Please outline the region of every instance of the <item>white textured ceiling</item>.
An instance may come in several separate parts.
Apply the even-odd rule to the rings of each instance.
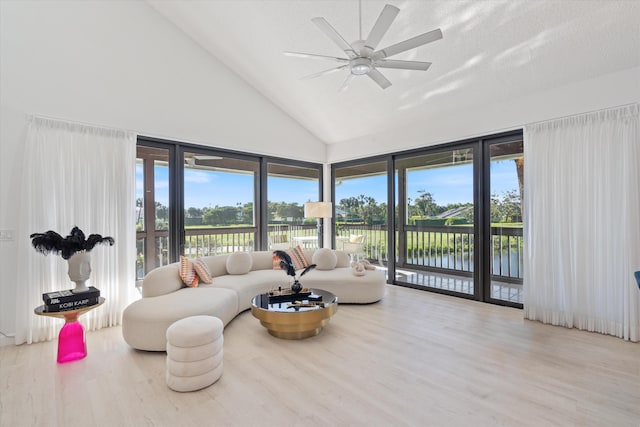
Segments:
[[[365,76],[354,79],[346,92],[337,91],[346,77],[347,70],[308,80],[300,80],[303,76],[336,66],[335,62],[283,56],[282,51],[295,51],[337,56],[345,56],[311,21],[312,17],[323,16],[349,43],[358,39],[358,0],[185,1],[149,0],[149,4],[203,47],[324,142],[331,144],[401,127],[410,123],[428,119],[431,113],[474,107],[482,108],[483,104],[504,101],[606,74],[640,66],[640,1],[511,0],[507,1],[401,0],[363,0],[362,5],[362,30],[364,39],[386,3],[396,5],[401,11],[378,47],[384,47],[437,28],[443,31],[443,39],[397,55],[391,59],[426,61],[434,63],[428,71],[380,70],[394,85],[383,90]]]

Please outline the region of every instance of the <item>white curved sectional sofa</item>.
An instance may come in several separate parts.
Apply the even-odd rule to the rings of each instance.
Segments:
[[[287,288],[292,280],[283,270],[273,269],[272,251],[258,251],[239,256],[234,254],[203,257],[213,278],[212,284],[202,284],[194,288],[184,286],[179,274],[180,262],[157,268],[146,275],[142,285],[142,298],[129,305],[123,312],[122,329],[124,339],[133,348],[150,351],[166,351],[166,329],[177,320],[196,315],[208,315],[218,317],[226,326],[235,316],[251,307],[251,301],[254,296],[279,287]],[[324,262],[318,262],[318,267],[299,279],[304,287],[323,289],[337,295],[339,303],[371,303],[379,301],[384,296],[386,279],[383,270],[365,270],[364,275],[354,276],[347,253],[338,250],[332,252],[336,261],[334,268]],[[306,258],[312,262],[320,255],[327,255],[328,249],[304,250]],[[230,256],[247,260],[244,266],[238,269],[237,261],[232,268],[228,261]]]

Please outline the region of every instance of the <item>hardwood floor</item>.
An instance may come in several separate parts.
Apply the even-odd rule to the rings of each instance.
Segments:
[[[390,285],[382,302],[370,305],[342,305],[319,336],[301,341],[280,340],[269,335],[249,311],[241,314],[224,331],[224,374],[216,384],[197,392],[177,393],[165,386],[165,354],[134,351],[122,340],[120,327],[87,333],[88,357],[62,366],[55,363],[57,342],[0,347],[0,426],[277,426],[493,426],[640,426],[640,344],[626,342],[618,338],[524,321],[520,310],[469,301]]]

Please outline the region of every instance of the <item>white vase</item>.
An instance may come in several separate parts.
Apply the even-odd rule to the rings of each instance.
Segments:
[[[79,293],[88,291],[89,289],[86,284],[86,282],[89,278],[91,273],[90,256],[89,252],[77,252],[68,259],[68,274],[72,282],[75,282],[76,286],[73,290],[74,293]]]

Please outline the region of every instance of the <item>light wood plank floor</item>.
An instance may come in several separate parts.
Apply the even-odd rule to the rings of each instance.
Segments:
[[[342,305],[320,336],[298,342],[272,338],[249,312],[242,313],[224,331],[224,374],[214,385],[198,392],[176,393],[165,387],[165,354],[134,351],[122,340],[120,327],[87,333],[89,357],[66,365],[56,365],[56,342],[0,347],[0,426],[8,426],[350,426],[640,426],[640,345],[602,335],[524,321],[520,310],[479,303],[390,285],[385,299],[374,305]]]

